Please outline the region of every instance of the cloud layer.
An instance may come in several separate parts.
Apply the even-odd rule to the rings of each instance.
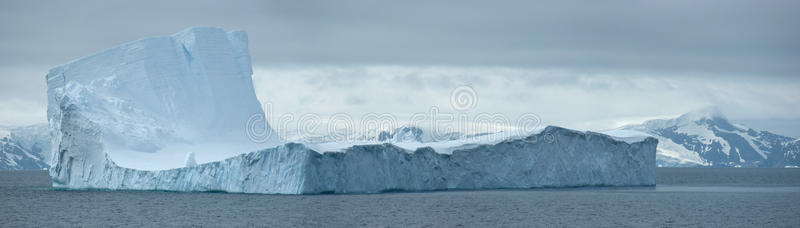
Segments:
[[[0,64],[7,65],[41,63],[51,66],[122,43],[148,36],[170,34],[190,26],[208,25],[247,30],[251,36],[251,49],[256,65],[293,64],[431,65],[550,67],[589,70],[663,72],[683,73],[692,72],[758,76],[769,75],[798,76],[800,55],[800,1],[778,1],[765,2],[743,0],[721,1],[606,1],[596,4],[574,1],[535,2],[527,1],[512,1],[501,3],[481,1],[438,2],[422,1],[379,2],[371,1],[243,1],[237,2],[197,1],[192,3],[165,1],[98,1],[77,3],[70,1],[56,1],[45,4],[27,1],[3,1],[0,6],[0,26],[4,34],[0,38]]]

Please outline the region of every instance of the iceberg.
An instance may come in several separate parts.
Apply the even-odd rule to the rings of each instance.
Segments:
[[[284,142],[266,122],[258,130],[269,137],[256,143],[247,136],[250,117],[264,115],[253,90],[246,34],[242,31],[226,32],[220,28],[194,27],[170,36],[148,38],[124,44],[54,68],[47,74],[48,98],[48,118],[52,141],[49,171],[55,188],[82,189],[196,191],[289,194],[342,193],[372,193],[390,191],[597,186],[655,186],[656,139],[651,137],[618,137],[592,132],[583,132],[550,126],[537,131],[496,140],[482,140],[478,137],[466,144],[453,141],[424,143],[418,141],[349,145],[340,150],[325,150],[319,145]]]

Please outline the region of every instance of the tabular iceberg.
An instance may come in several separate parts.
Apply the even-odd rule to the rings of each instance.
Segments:
[[[281,141],[267,124],[262,131],[274,136],[265,144],[251,143],[245,134],[249,117],[263,114],[253,91],[246,33],[241,31],[227,32],[217,28],[197,27],[169,36],[149,38],[125,44],[52,69],[47,77],[48,93],[48,119],[52,134],[51,175],[54,187],[77,189],[93,188],[106,189],[193,191],[213,191],[293,194],[316,193],[368,193],[399,190],[419,191],[424,190],[586,186],[649,186],[655,184],[656,139],[650,137],[628,142],[603,134],[550,127],[524,137],[512,137],[495,143],[463,146],[441,153],[429,146],[410,150],[390,144],[355,145],[338,152],[316,151],[314,146],[292,143],[275,146]],[[163,167],[145,170],[153,158],[169,158],[175,161]],[[204,163],[201,158],[215,155],[229,157]]]

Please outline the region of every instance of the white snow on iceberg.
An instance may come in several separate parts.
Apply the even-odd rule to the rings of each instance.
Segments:
[[[190,191],[212,191],[295,194],[312,193],[367,193],[401,190],[417,191],[430,190],[586,186],[647,186],[655,184],[656,138],[625,135],[616,138],[605,134],[575,131],[556,127],[547,127],[538,132],[495,140],[476,138],[467,145],[444,142],[423,143],[419,140],[394,144],[348,145],[327,153],[326,146],[291,143],[275,146],[280,140],[269,125],[263,125],[261,131],[274,136],[264,144],[252,143],[245,134],[249,116],[263,114],[253,91],[246,33],[241,31],[227,32],[217,28],[197,27],[169,36],[148,38],[121,45],[52,69],[47,77],[48,93],[48,118],[53,138],[50,175],[56,188],[84,189],[88,188],[109,189]]]

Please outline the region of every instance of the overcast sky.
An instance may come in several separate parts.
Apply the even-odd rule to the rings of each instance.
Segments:
[[[538,114],[545,123],[592,129],[602,129],[656,117],[668,117],[710,105],[716,106],[730,118],[796,137],[800,136],[800,7],[800,1],[605,1],[594,5],[579,1],[536,2],[454,1],[435,3],[428,1],[254,1],[250,2],[196,1],[192,3],[165,1],[82,1],[82,5],[69,1],[5,1],[0,2],[0,125],[17,125],[46,122],[44,76],[49,68],[119,44],[150,36],[172,34],[191,26],[215,26],[230,30],[245,30],[249,33],[256,91],[263,102],[271,102],[278,113],[351,113],[384,112],[403,114],[426,111],[429,106],[446,106],[452,90],[464,85],[473,87],[480,97],[475,111],[516,114],[529,112]]]

